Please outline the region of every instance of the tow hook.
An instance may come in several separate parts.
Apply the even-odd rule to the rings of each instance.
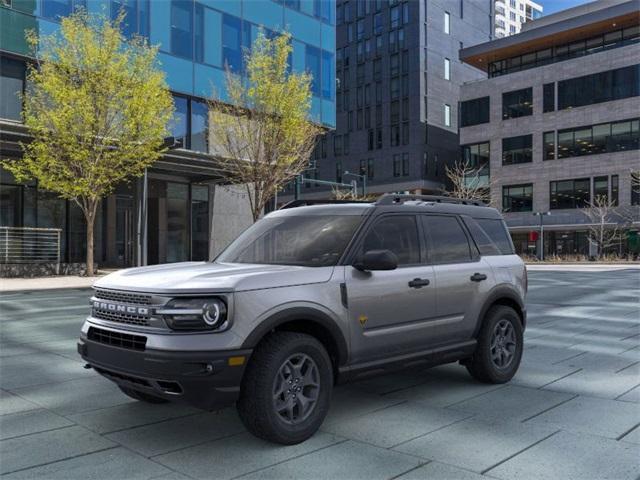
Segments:
[[[86,364],[82,367],[85,369],[92,369],[92,366],[91,365],[87,363],[88,364]]]

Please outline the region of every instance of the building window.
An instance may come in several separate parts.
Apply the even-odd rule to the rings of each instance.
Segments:
[[[395,6],[390,9],[390,28],[393,29],[398,28],[400,25],[400,8],[399,6]]]
[[[398,178],[401,174],[401,164],[400,155],[396,154],[392,156],[393,160],[393,176]]]
[[[604,201],[608,201],[609,195],[609,178],[606,176],[600,176],[598,177],[594,177],[593,182],[593,199],[595,202],[598,197]]]
[[[202,101],[191,100],[191,113],[190,136],[190,149],[199,152],[208,152],[208,107],[206,103]]]
[[[461,156],[464,164],[477,170],[478,179],[484,184],[488,185],[490,172],[490,143],[487,142],[465,145],[461,147]]]
[[[334,156],[338,156],[342,155],[342,137],[339,135],[335,135],[333,141],[334,139]]]
[[[619,179],[618,175],[612,175],[611,178],[611,198],[612,202],[615,206],[619,205]]]
[[[551,112],[555,111],[555,83],[547,83],[549,84],[544,84],[543,89],[543,113]]]
[[[489,122],[490,102],[490,96],[464,101],[460,103],[460,127],[466,127]]]
[[[400,127],[397,123],[396,125],[391,125],[390,130],[390,144],[392,147],[400,145]]]
[[[189,148],[189,138],[188,133],[189,115],[188,98],[174,95],[173,99],[175,108],[172,120],[171,121],[169,127],[171,135],[174,139],[175,145],[180,148]]]
[[[320,97],[321,93],[321,66],[320,49],[309,45],[306,45],[305,59],[306,69],[311,75],[311,91],[313,96]]]
[[[640,64],[626,67],[558,82],[558,109],[560,110],[639,96],[640,92]]]
[[[25,82],[25,75],[26,69],[25,62],[6,57],[0,57],[0,118],[18,121],[22,120],[22,98]]]
[[[444,79],[446,80],[450,80],[450,59],[446,58],[444,60]]]
[[[338,161],[337,163],[336,161],[336,182],[341,183],[342,183],[343,179],[342,174],[342,162]]]
[[[532,115],[532,88],[526,88],[524,89],[503,93],[502,97],[503,109],[503,120],[525,116]]]
[[[405,176],[409,176],[410,174],[409,154],[407,153],[403,153],[402,156],[402,175]]]
[[[503,212],[528,212],[532,211],[532,184],[524,184],[520,185],[503,186],[502,203]]]
[[[581,179],[575,179],[559,181],[554,181],[550,182],[550,209],[570,209],[588,207],[590,199],[590,178],[583,178]]]
[[[327,51],[322,50],[322,73],[321,84],[322,98],[329,100],[333,100],[334,96],[335,83],[334,62],[334,55]]]
[[[193,55],[193,4],[191,1],[179,0],[171,0],[171,23],[170,27],[171,35],[171,53],[177,56],[192,59]],[[239,40],[240,24],[240,20],[231,16],[237,22],[238,30],[238,52],[240,49]]]
[[[376,149],[382,149],[383,145],[383,138],[382,129],[377,129],[376,132]]]
[[[553,160],[556,158],[555,147],[555,131],[543,132],[543,160]]]
[[[631,199],[630,203],[634,206],[640,205],[640,171],[636,171],[631,173]]]
[[[444,106],[444,125],[448,127],[452,126],[451,125],[451,109],[450,105],[446,104]]]
[[[121,11],[125,12],[125,16],[122,28],[122,32],[126,37],[131,38],[137,34],[148,37],[149,33],[149,0],[111,0],[111,16],[112,20],[116,20]],[[47,1],[42,4],[56,3]],[[84,7],[85,2],[81,2]]]
[[[42,13],[42,17],[56,21],[60,21],[62,17],[65,17],[70,15],[74,9],[83,8],[86,10],[86,0],[49,0],[41,2]],[[16,4],[16,8],[18,8],[18,2],[13,2]],[[30,2],[25,5],[28,5]]]
[[[446,34],[450,34],[450,16],[449,12],[444,12],[444,23],[443,27],[445,35]]]
[[[604,153],[609,153],[632,150],[638,150],[640,146],[640,119],[632,119],[616,122],[558,130],[558,158],[564,158]]]
[[[508,165],[532,162],[532,134],[519,136],[502,139],[502,165]]]
[[[347,133],[343,135],[343,151],[344,155],[349,155],[350,147],[350,137],[348,133]]]
[[[224,66],[232,71],[237,72],[241,71],[243,58],[242,55],[241,30],[241,20],[231,15],[224,14],[222,22],[222,58]]]

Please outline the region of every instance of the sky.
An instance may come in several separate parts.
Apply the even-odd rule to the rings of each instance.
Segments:
[[[543,6],[543,14],[545,15],[576,6],[587,3],[589,3],[593,0],[540,0],[536,1]]]

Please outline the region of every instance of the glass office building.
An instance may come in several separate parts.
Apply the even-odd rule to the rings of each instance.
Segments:
[[[96,261],[101,264],[119,266],[208,258],[212,216],[212,183],[224,180],[208,145],[206,99],[213,94],[225,96],[225,67],[239,73],[243,71],[243,51],[251,45],[261,28],[268,35],[287,29],[292,34],[293,50],[290,64],[294,71],[309,71],[312,76],[312,119],[327,128],[335,127],[335,0],[5,0],[0,5],[0,155],[4,158],[20,158],[20,142],[29,136],[21,124],[21,96],[25,91],[26,64],[31,61],[24,33],[29,30],[48,35],[58,30],[60,19],[78,8],[115,18],[122,9],[126,15],[122,30],[128,37],[137,34],[147,37],[151,45],[160,45],[159,60],[175,102],[175,116],[170,127],[178,148],[170,151],[149,171],[146,180],[122,186],[104,202],[97,224]],[[0,226],[62,228],[63,258],[68,263],[84,259],[84,223],[80,212],[74,206],[38,188],[37,184],[18,184],[7,171],[2,171],[0,190]]]

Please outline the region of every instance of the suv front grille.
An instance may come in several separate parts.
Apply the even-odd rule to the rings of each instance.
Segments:
[[[100,289],[96,289],[94,296],[100,299],[130,304],[147,305],[151,304],[151,295],[132,293]]]
[[[95,318],[121,323],[143,326],[149,326],[149,316],[138,315],[116,312],[94,308],[92,316]]]
[[[128,349],[141,351],[145,350],[147,338],[143,336],[127,334],[105,330],[94,327],[90,327],[87,336],[89,340],[108,345]]]

